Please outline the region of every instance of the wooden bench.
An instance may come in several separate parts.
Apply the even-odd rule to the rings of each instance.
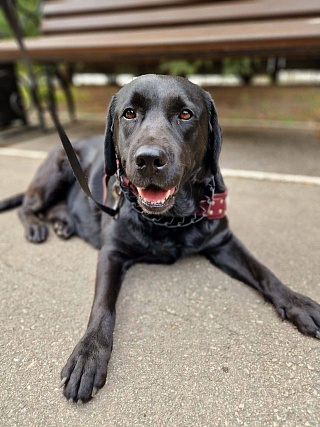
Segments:
[[[76,0],[44,0],[42,5],[41,36],[24,39],[31,60],[47,65],[47,75],[49,65],[54,64],[54,73],[59,79],[65,92],[69,108],[70,116],[74,117],[74,104],[68,82],[60,73],[57,65],[62,64],[83,63],[97,69],[98,66],[108,73],[113,73],[125,66],[141,66],[141,72],[155,72],[158,63],[175,59],[196,59],[219,60],[225,57],[240,56],[256,56],[260,58],[274,56],[320,58],[320,0],[231,0],[209,1],[185,0],[91,0],[87,3]],[[0,40],[0,62],[7,63],[17,62],[22,56],[15,40]],[[42,107],[37,95],[38,90],[33,89],[32,96],[37,107],[40,125],[45,128]],[[49,77],[48,86],[50,99],[54,105],[54,88]],[[1,0],[0,5],[7,4],[12,0]]]
[[[221,58],[227,56],[257,55],[261,57],[273,55],[315,56],[320,54],[320,0],[257,0],[235,1],[155,0],[91,0],[87,3],[76,0],[44,0],[41,35],[35,38],[29,38],[25,41],[30,55],[34,60],[44,62],[127,63],[139,63],[176,58]],[[15,40],[0,41],[0,61],[17,61],[21,57]]]

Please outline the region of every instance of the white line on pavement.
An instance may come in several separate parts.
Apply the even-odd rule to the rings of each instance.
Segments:
[[[295,183],[299,184],[320,185],[320,177],[299,175],[287,174],[274,173],[270,172],[254,171],[247,170],[227,169],[223,168],[221,169],[223,176],[228,177],[240,178],[256,180],[272,181],[277,182]]]
[[[19,157],[35,159],[45,159],[48,153],[44,151],[28,150],[12,148],[0,148],[0,155],[5,156]]]
[[[284,174],[258,171],[242,170],[222,168],[222,172],[223,176],[227,177],[249,179],[254,180],[258,180],[290,183],[305,184],[320,186],[320,177],[309,176],[288,174]],[[0,156],[5,156],[20,157],[34,159],[39,159],[41,160],[47,157],[47,152],[43,151],[27,150],[12,148],[0,148]]]

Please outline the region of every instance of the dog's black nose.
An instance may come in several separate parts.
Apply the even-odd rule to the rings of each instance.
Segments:
[[[163,149],[157,146],[140,146],[137,151],[134,158],[136,165],[140,170],[144,170],[150,172],[154,172],[163,168],[164,168],[168,161],[168,157],[167,156]]]

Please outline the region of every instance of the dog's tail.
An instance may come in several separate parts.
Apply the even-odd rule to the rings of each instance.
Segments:
[[[0,201],[0,212],[15,208],[21,205],[23,201],[24,197],[24,193],[21,193],[16,195]]]

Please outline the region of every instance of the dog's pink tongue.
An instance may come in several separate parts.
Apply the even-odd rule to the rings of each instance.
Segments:
[[[145,200],[149,202],[154,202],[163,201],[165,200],[173,193],[174,189],[168,190],[164,190],[146,189],[138,188],[138,191],[141,197]]]

